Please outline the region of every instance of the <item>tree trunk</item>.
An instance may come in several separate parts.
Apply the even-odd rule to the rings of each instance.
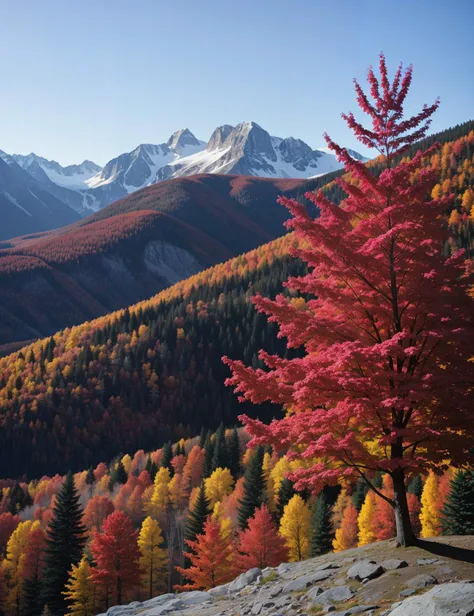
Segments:
[[[396,532],[397,546],[409,547],[417,544],[417,539],[412,529],[406,495],[406,489],[403,469],[398,469],[392,473],[392,478],[394,490]]]

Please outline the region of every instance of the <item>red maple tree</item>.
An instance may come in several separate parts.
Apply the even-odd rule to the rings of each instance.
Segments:
[[[43,571],[43,554],[46,543],[45,532],[39,528],[30,532],[28,539],[28,543],[25,551],[22,569],[22,578],[30,580],[37,580],[41,579]]]
[[[83,514],[83,522],[89,531],[100,531],[104,521],[114,510],[114,505],[108,497],[99,495],[94,495],[88,502]]]
[[[0,555],[4,552],[9,539],[14,530],[16,529],[20,522],[20,517],[9,512],[5,512],[0,514]]]
[[[137,542],[138,531],[134,530],[131,520],[121,511],[115,511],[106,518],[100,533],[96,532],[92,541],[90,549],[97,564],[91,571],[93,581],[106,591],[106,603],[108,608],[110,592],[113,605],[121,604],[129,598],[130,592],[139,584],[140,578],[139,558],[140,554]]]
[[[237,544],[238,554],[236,555],[235,568],[238,572],[245,571],[257,567],[262,569],[266,567],[274,567],[288,560],[289,556],[288,551],[283,538],[278,532],[267,506],[263,503],[248,521],[248,528],[240,532],[238,537]]]
[[[224,359],[234,372],[227,382],[241,394],[241,399],[261,403],[269,400],[284,406],[288,416],[268,426],[245,416],[241,418],[257,443],[269,442],[280,448],[297,447],[304,459],[314,462],[292,474],[298,489],[308,487],[317,492],[326,484],[336,484],[342,478],[360,477],[395,509],[398,544],[409,545],[417,542],[410,523],[406,494],[406,477],[446,463],[463,464],[469,454],[469,435],[474,415],[472,397],[474,364],[467,362],[472,353],[474,303],[467,293],[471,279],[465,275],[464,260],[460,252],[448,258],[442,252],[448,235],[442,216],[453,200],[450,196],[433,200],[429,196],[437,180],[436,171],[422,165],[438,147],[438,143],[407,161],[400,161],[400,155],[426,132],[439,100],[407,120],[403,118],[403,106],[412,78],[411,66],[404,72],[400,66],[390,84],[384,56],[380,55],[380,84],[372,69],[367,73],[373,103],[355,81],[358,104],[372,118],[372,129],[365,128],[351,113],[343,117],[362,144],[379,150],[385,168],[378,177],[325,134],[326,141],[352,177],[336,180],[348,196],[339,208],[321,193],[305,195],[319,207],[320,217],[312,220],[303,205],[292,199],[279,199],[294,215],[288,223],[303,245],[291,252],[309,265],[308,275],[289,279],[286,285],[292,292],[305,294],[303,305],[280,294],[275,301],[256,295],[255,306],[279,325],[281,337],[287,337],[288,347],[305,349],[303,358],[285,359],[260,351],[260,357],[268,370],[248,368],[241,362]],[[377,470],[391,475],[394,489],[393,498],[385,497],[371,481]]]
[[[186,543],[193,552],[183,552],[192,564],[189,568],[176,567],[177,571],[192,583],[174,586],[178,590],[195,590],[202,589],[206,590],[225,583],[232,579],[232,563],[233,545],[230,537],[223,534],[221,525],[219,521],[209,516],[204,525],[204,534],[198,534],[195,541],[187,540]]]

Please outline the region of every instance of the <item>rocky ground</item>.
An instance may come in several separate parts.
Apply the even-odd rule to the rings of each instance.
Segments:
[[[293,616],[329,614],[336,616],[359,614],[366,616],[474,616],[474,536],[432,539],[421,547],[396,548],[393,541],[381,542],[335,554],[330,554],[298,563],[283,563],[277,568],[253,569],[241,575],[230,583],[205,592],[198,591],[162,595],[145,602],[113,607],[108,610],[107,616],[160,616],[164,615],[203,616]]]

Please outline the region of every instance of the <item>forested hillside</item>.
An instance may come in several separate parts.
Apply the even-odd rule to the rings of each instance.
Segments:
[[[232,260],[205,271],[162,292],[151,300],[59,333],[49,339],[39,341],[0,361],[0,405],[3,411],[0,435],[0,475],[17,476],[25,472],[30,476],[78,469],[111,458],[119,452],[153,447],[173,437],[195,434],[204,425],[214,429],[220,422],[232,424],[240,412],[256,413],[256,407],[243,407],[223,384],[228,371],[221,363],[222,354],[256,364],[257,349],[284,352],[284,341],[276,339],[276,328],[254,310],[249,298],[257,291],[269,296],[276,296],[289,274],[302,273],[302,265],[287,255],[293,236],[288,235]],[[443,150],[425,162],[439,169],[440,181],[435,190],[448,194],[452,189],[458,194],[453,212],[446,212],[446,224],[450,223],[454,233],[446,252],[458,244],[469,248],[472,220],[470,213],[474,167],[473,163],[474,135],[471,122],[439,135],[445,142]],[[279,410],[270,406],[258,408],[259,418],[267,419]],[[337,188],[331,183],[327,191],[337,195]]]
[[[205,268],[256,247],[284,233],[283,223],[287,216],[286,209],[275,205],[278,194],[293,194],[302,181],[208,175],[172,180],[141,190],[77,224],[48,233],[14,239],[0,245],[0,345],[51,334],[60,329],[129,305],[147,297]]]
[[[143,299],[196,272],[258,246],[284,233],[283,223],[288,215],[286,209],[276,204],[277,195],[302,197],[308,191],[314,191],[324,186],[328,197],[338,203],[344,196],[333,180],[342,173],[335,172],[312,180],[274,180],[253,177],[206,175],[171,180],[140,190],[76,224],[53,232],[11,240],[0,245],[0,345],[29,340],[54,333],[59,329],[88,320]],[[432,161],[440,170],[440,191],[445,194],[452,190],[458,193],[457,215],[451,221],[459,242],[470,242],[469,205],[473,198],[468,194],[461,205],[465,192],[472,183],[472,137],[468,137],[474,123],[469,122],[428,138],[412,147],[409,154],[437,140],[445,145],[443,151]],[[368,163],[376,174],[382,169],[376,160]]]

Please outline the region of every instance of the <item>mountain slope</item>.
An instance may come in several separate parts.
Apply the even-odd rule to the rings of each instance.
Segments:
[[[71,165],[67,167],[63,167],[55,161],[50,161],[33,153],[26,156],[14,154],[10,155],[0,152],[0,156],[10,165],[17,164],[36,180],[42,188],[66,204],[82,216],[89,214],[92,210],[91,206],[94,202],[93,198],[85,192],[87,188],[86,181],[99,172],[101,168],[91,161],[84,160],[80,165]]]
[[[80,218],[76,212],[49,192],[29,174],[15,163],[9,164],[0,156],[0,211],[1,215],[0,240],[4,240],[19,235],[44,231],[72,223]]]
[[[283,222],[287,216],[286,210],[276,204],[278,194],[291,194],[300,189],[301,182],[292,180],[275,181],[266,179],[211,175],[171,180],[141,190],[70,227],[38,236],[13,239],[4,250],[0,250],[0,344],[38,337],[140,300],[204,268],[251,249],[283,233]]]
[[[268,419],[280,411],[274,405],[241,404],[223,384],[228,373],[220,358],[225,354],[259,366],[257,350],[263,348],[270,353],[284,353],[285,341],[276,337],[276,326],[254,310],[249,298],[256,292],[272,297],[282,291],[282,283],[290,276],[304,273],[303,264],[287,255],[295,236],[289,234],[256,249],[199,273],[132,307],[57,333],[53,338],[36,342],[0,361],[0,407],[3,411],[0,433],[0,474],[18,475],[24,472],[33,475],[79,469],[113,457],[119,452],[149,449],[171,438],[195,434],[203,427],[215,428],[223,421],[230,426],[239,413],[246,412]],[[446,142],[443,153],[447,164],[443,164],[437,154],[425,163],[440,168],[440,183],[449,193],[454,185],[458,186],[455,209],[460,207],[464,187],[474,186],[474,167],[471,162],[474,149],[474,122],[436,136]],[[111,234],[114,242],[124,221],[138,217],[138,224],[148,225],[148,217],[177,220],[168,213],[145,210],[116,215],[79,228],[86,230],[98,224],[111,227],[117,219],[120,226]],[[45,264],[44,257],[17,255],[20,260],[36,258],[38,267],[48,268],[59,277],[64,275],[60,268]],[[461,242],[468,248],[473,241],[466,235],[453,237],[452,247]],[[337,199],[338,189],[333,183],[324,189],[330,197]],[[60,262],[62,251],[55,252],[55,264]],[[119,275],[117,285],[128,283]],[[462,173],[464,178],[463,188],[459,188]],[[374,160],[375,173],[381,168]],[[68,289],[73,297],[72,282]]]

